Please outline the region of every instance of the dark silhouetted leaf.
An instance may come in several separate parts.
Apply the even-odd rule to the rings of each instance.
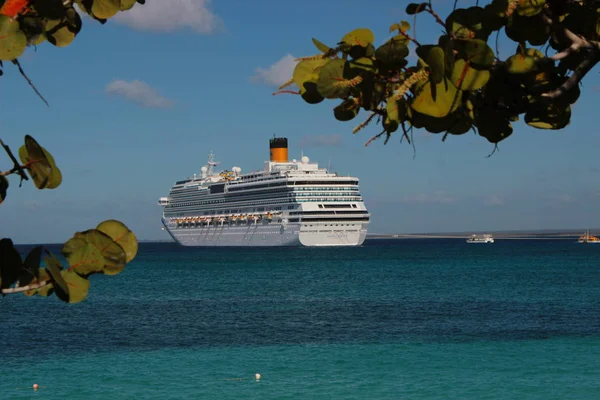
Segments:
[[[0,285],[0,289],[8,288],[18,280],[22,267],[22,261],[18,252],[14,247],[12,240],[7,238],[5,238],[0,240],[0,276],[1,280]]]

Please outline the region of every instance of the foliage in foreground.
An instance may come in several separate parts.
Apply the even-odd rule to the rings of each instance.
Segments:
[[[580,95],[579,82],[600,59],[600,2],[596,0],[494,0],[483,6],[456,8],[444,21],[434,10],[430,2],[408,4],[405,12],[417,19],[426,14],[444,31],[435,44],[419,43],[407,20],[390,26],[393,37],[377,47],[372,31],[365,28],[356,29],[344,36],[339,43],[331,47],[313,39],[315,45],[322,54],[298,59],[292,78],[275,93],[298,93],[308,104],[317,104],[326,99],[341,100],[333,111],[336,120],[347,121],[354,119],[362,108],[369,113],[368,118],[354,129],[354,134],[376,118],[383,131],[372,139],[386,135],[386,142],[400,127],[406,139],[411,128],[422,128],[432,133],[444,133],[443,140],[449,135],[461,135],[472,129],[495,145],[513,134],[513,123],[522,117],[528,125],[541,129],[562,129],[570,122],[572,105]],[[502,61],[498,52],[498,36],[502,31],[514,45],[515,52]],[[407,65],[411,42],[415,48],[417,60],[415,65]],[[300,91],[282,90],[295,83]]]
[[[0,240],[0,289],[3,295],[22,292],[28,295],[48,296],[54,293],[64,302],[77,303],[86,298],[89,287],[89,277],[95,274],[116,275],[136,256],[138,246],[136,236],[123,223],[115,220],[108,220],[101,223],[94,229],[76,233],[62,248],[62,253],[68,264],[68,268],[63,267],[57,257],[42,246],[37,246],[22,260],[11,239],[5,238]],[[70,45],[82,28],[82,20],[74,5],[100,23],[104,23],[119,12],[129,10],[137,3],[144,4],[144,0],[0,0],[0,69],[3,61],[11,61],[32,86],[17,60],[29,46],[38,45],[46,41],[57,47]],[[19,161],[8,146],[0,138],[0,143],[13,163],[12,169],[0,173],[0,204],[6,199],[9,182],[7,176],[15,174],[20,177],[20,185],[30,178],[38,189],[55,189],[62,183],[62,174],[49,151],[40,145],[33,137],[26,135],[24,145],[20,147],[18,153]],[[47,103],[36,89],[39,96]]]

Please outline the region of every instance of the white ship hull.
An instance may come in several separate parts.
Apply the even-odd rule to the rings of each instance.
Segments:
[[[276,222],[262,223],[255,223],[205,225],[193,227],[177,227],[172,224],[165,223],[163,218],[163,223],[166,229],[176,242],[184,246],[292,246],[353,246],[362,245],[366,237],[368,223],[361,223],[353,224],[342,229],[334,229],[328,226],[311,223],[310,225],[298,223],[292,223],[284,224]]]

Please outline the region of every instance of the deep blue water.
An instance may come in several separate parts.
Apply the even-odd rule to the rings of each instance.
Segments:
[[[184,248],[168,243],[142,243],[137,257],[118,276],[92,276],[89,297],[82,303],[68,306],[57,299],[11,295],[0,299],[0,398],[155,399],[180,398],[235,399],[244,398],[271,399],[597,399],[600,392],[600,246],[584,245],[562,240],[498,240],[494,245],[470,245],[459,239],[370,240],[359,248],[274,248],[224,249]],[[37,392],[30,390],[33,383],[41,385]],[[258,382],[253,378],[256,372],[263,376]]]

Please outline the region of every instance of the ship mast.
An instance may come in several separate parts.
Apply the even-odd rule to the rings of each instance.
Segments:
[[[220,162],[215,161],[215,156],[213,152],[213,150],[212,149],[208,157],[207,168],[207,176],[212,176],[213,174],[213,167],[214,167],[220,164]]]

